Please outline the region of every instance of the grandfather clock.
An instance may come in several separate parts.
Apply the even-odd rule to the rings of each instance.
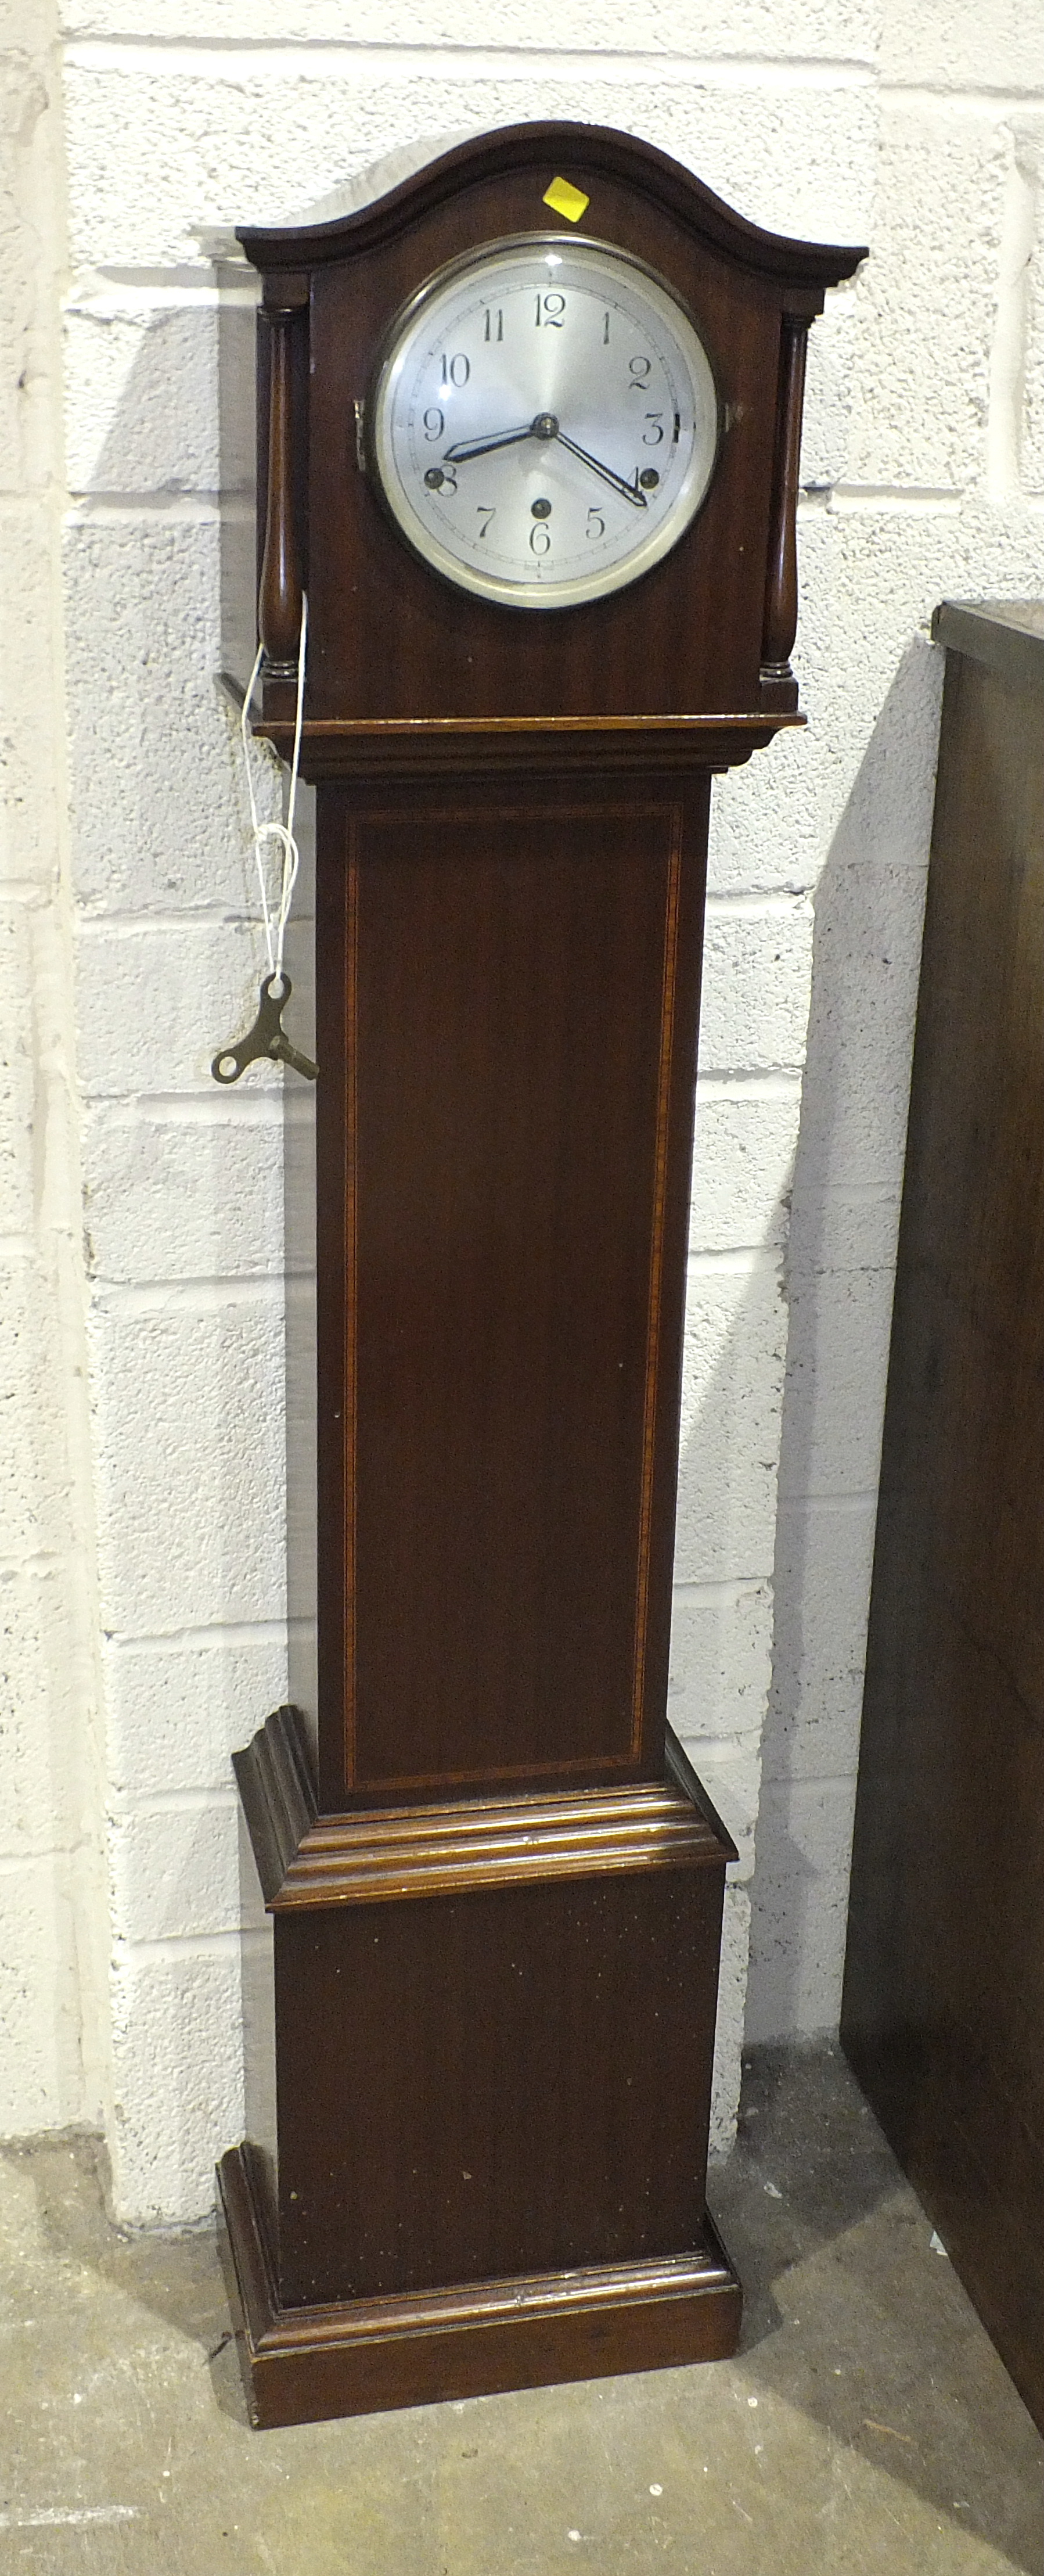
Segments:
[[[259,628],[266,650],[262,734],[289,752],[303,590],[310,609],[302,772],[317,784],[315,1129],[298,1111],[287,1138],[288,1210],[297,1267],[314,1241],[316,1292],[289,1297],[292,1695],[237,1760],[249,1878],[271,1938],[247,1943],[249,2138],[219,2168],[253,2420],[270,2424],[725,2355],[737,2338],[741,2292],[705,2210],[705,2175],[723,1885],[733,1846],[665,1722],[687,1226],[710,779],[800,721],[788,658],[796,623],[795,520],[805,341],[827,287],[851,275],[863,253],[766,235],[649,145],[591,126],[531,123],[465,143],[363,210],[325,224],[239,234],[259,277]]]

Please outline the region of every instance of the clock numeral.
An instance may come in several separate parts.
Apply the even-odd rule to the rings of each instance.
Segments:
[[[587,513],[586,536],[590,539],[599,539],[605,535],[605,525],[604,514],[596,506],[590,506]]]
[[[487,344],[494,340],[499,343],[503,341],[504,334],[502,309],[498,308],[495,317],[496,328],[493,328],[494,316],[490,308],[485,308],[485,318],[484,339]]]
[[[470,378],[470,361],[462,351],[449,358],[443,353],[441,364],[441,383],[443,388],[462,388]]]
[[[531,529],[529,540],[530,549],[536,557],[545,557],[551,550],[551,532],[546,523],[539,523]]]
[[[426,442],[436,443],[441,439],[444,429],[444,414],[438,407],[430,406],[424,412],[424,428]]]
[[[651,424],[643,434],[643,443],[648,445],[662,443],[664,438],[663,419],[663,414],[658,412],[647,412],[645,416],[647,423]]]
[[[561,292],[553,291],[542,294],[536,296],[535,327],[543,327],[562,328],[566,308],[565,297]]]
[[[456,470],[454,464],[446,464],[442,470],[442,490],[456,495],[458,488]]]
[[[651,373],[652,361],[648,356],[638,355],[632,357],[629,362],[629,375],[630,379],[629,390],[643,390]]]
[[[608,345],[610,337],[610,313],[606,311],[603,318],[603,328],[602,341],[603,345]]]
[[[479,542],[483,541],[487,538],[489,526],[493,517],[496,513],[496,507],[487,505],[477,505],[477,514],[484,522],[479,531]]]

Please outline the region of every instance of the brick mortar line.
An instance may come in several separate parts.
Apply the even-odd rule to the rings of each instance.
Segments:
[[[286,1270],[282,1268],[259,1272],[196,1274],[170,1279],[116,1279],[98,1271],[89,1276],[88,1285],[95,1316],[100,1305],[116,1312],[161,1315],[170,1311],[222,1312],[228,1307],[264,1304],[283,1296],[287,1283]],[[780,1243],[691,1248],[687,1256],[687,1275],[693,1279],[727,1276],[745,1278],[776,1274],[784,1262],[785,1246]],[[297,1273],[297,1281],[310,1278],[312,1273]],[[888,1265],[865,1265],[880,1270]]]
[[[114,1113],[106,1118],[106,1125],[131,1130],[137,1126],[164,1124],[189,1127],[216,1119],[223,1124],[226,1117],[231,1125],[255,1125],[280,1133],[282,1092],[272,1087],[242,1092],[216,1088],[212,1094],[134,1092],[106,1098],[95,1107],[95,1117],[102,1111]]]
[[[247,931],[255,933],[260,944],[263,936],[257,913],[248,911],[232,904],[216,901],[211,905],[194,905],[187,903],[181,911],[149,911],[90,912],[78,908],[75,924],[76,936],[82,941],[106,935],[125,942],[159,932],[166,936],[182,937],[188,932],[208,932],[216,929],[227,932]],[[81,1008],[81,1018],[88,1016]]]
[[[987,112],[1002,121],[1006,115],[1023,113],[1029,106],[1044,109],[1044,84],[1036,83],[1024,90],[1008,87],[993,88],[979,83],[939,85],[891,80],[880,80],[876,96],[886,105],[896,104],[913,109],[955,108],[959,112]]]
[[[282,1271],[224,1278],[220,1276],[179,1281],[150,1281],[119,1284],[94,1280],[88,1281],[95,1322],[100,1303],[116,1314],[164,1317],[165,1313],[223,1314],[231,1307],[282,1305],[285,1283]]]
[[[351,68],[370,80],[384,70],[403,79],[468,72],[474,80],[538,76],[652,82],[658,78],[726,89],[749,86],[792,94],[827,91],[846,96],[867,90],[880,105],[916,113],[985,114],[996,119],[1044,108],[1044,83],[993,86],[977,81],[934,84],[883,76],[871,57],[857,55],[713,54],[641,47],[604,50],[578,46],[442,45],[336,39],[181,36],[166,38],[150,34],[76,35],[61,40],[65,67],[100,75],[133,76],[154,66],[186,76],[213,79],[221,66],[233,82],[246,71],[284,73],[289,64],[308,79]]]
[[[195,1625],[184,1625],[170,1631],[125,1632],[116,1630],[105,1632],[102,1643],[118,1656],[130,1653],[155,1654],[161,1658],[169,1651],[197,1650],[206,1652],[233,1649],[259,1643],[285,1647],[289,1637],[306,1638],[314,1633],[315,1622],[299,1618],[291,1620],[220,1621]]]
[[[93,1847],[89,1837],[82,1836],[69,1843],[59,1841],[30,1847],[20,1851],[0,1850],[0,1877],[12,1875],[16,1871],[35,1865],[47,1865],[56,1861],[73,1862],[82,1854],[91,1854]]]
[[[96,523],[125,524],[128,520],[219,530],[221,518],[221,496],[162,490],[109,497],[102,493],[85,492],[80,497],[74,487],[68,486],[69,505],[64,515],[64,527],[67,534]]]
[[[776,1274],[783,1265],[786,1255],[785,1243],[769,1243],[764,1244],[690,1248],[687,1258],[687,1276],[691,1279],[706,1279],[718,1276],[747,1278]]]
[[[795,919],[806,913],[811,918],[813,900],[812,893],[787,889],[764,891],[722,889],[708,890],[705,900],[705,918],[714,920],[741,917],[756,919]]]
[[[763,1793],[766,1789],[779,1788],[792,1792],[797,1789],[821,1790],[854,1785],[857,1775],[854,1763],[850,1768],[835,1771],[811,1773],[795,1772],[772,1773],[763,1767],[761,1786]],[[847,1872],[847,1856],[834,1853],[828,1866]]]
[[[773,1575],[771,1567],[768,1571],[718,1579],[708,1578],[678,1579],[673,1586],[673,1598],[679,1607],[734,1607],[760,1591],[772,1591]]]
[[[269,1936],[264,1929],[232,1926],[203,1932],[173,1934],[138,1940],[125,1933],[116,1933],[113,1942],[113,1964],[118,1969],[126,1965],[157,1963],[187,1957],[206,1958],[216,1954],[219,1958],[238,1952],[244,1941],[259,1947]]]
[[[201,487],[170,489],[161,485],[124,491],[72,482],[63,487],[68,497],[66,527],[73,531],[96,522],[157,521],[209,529],[219,523],[222,513],[249,518],[253,506],[238,494]],[[807,519],[863,511],[901,509],[917,515],[950,517],[982,500],[982,489],[979,485],[929,486],[838,481],[800,487],[797,516]],[[0,515],[15,515],[26,506],[17,495],[0,493]],[[1039,486],[1019,484],[1010,498],[1032,501],[1041,497]],[[151,309],[158,314],[173,308],[159,303]],[[183,309],[191,311],[193,299],[187,296]]]
[[[60,918],[61,892],[56,876],[49,873],[37,879],[12,877],[0,883],[0,911],[10,906],[14,914],[30,914],[56,921]]]
[[[257,915],[216,898],[211,904],[189,904],[176,911],[120,909],[105,911],[78,910],[76,928],[81,937],[110,934],[126,940],[156,932],[181,936],[186,930],[241,929],[260,932]],[[753,893],[738,889],[707,893],[706,917],[711,920],[749,919],[786,921],[812,917],[813,892],[785,890]],[[300,928],[305,917],[294,913],[295,925]]]
[[[374,68],[388,66],[405,75],[427,76],[437,66],[446,80],[465,67],[481,78],[481,66],[490,65],[493,79],[517,65],[520,77],[542,70],[611,80],[663,75],[732,88],[750,81],[792,92],[831,89],[843,92],[880,87],[871,57],[720,53],[639,46],[603,50],[582,45],[448,44],[342,39],[183,36],[165,38],[150,34],[86,35],[63,38],[63,57],[68,68],[98,73],[135,71],[153,62],[212,79],[219,65],[226,63],[233,78],[252,67],[283,71],[289,62],[316,79],[331,68],[354,67],[372,76]]]
[[[180,1791],[129,1793],[125,1799],[113,1796],[107,1821],[111,1828],[122,1827],[140,1820],[173,1815],[189,1815],[209,1812],[236,1813],[238,1809],[238,1792],[234,1782]]]
[[[730,1759],[741,1753],[747,1758],[760,1751],[762,1736],[762,1722],[760,1718],[756,1723],[733,1734],[702,1735],[696,1730],[675,1730],[684,1744],[699,1747],[699,1759],[709,1765]]]
[[[767,1106],[801,1102],[804,1077],[803,1069],[780,1066],[769,1070],[736,1068],[730,1070],[706,1071],[701,1067],[697,1074],[696,1095],[697,1123],[701,1104],[742,1097]]]
[[[305,1093],[285,1095],[279,1086],[268,1082],[247,1092],[220,1089],[176,1092],[152,1092],[131,1087],[118,1093],[92,1095],[88,1116],[95,1122],[132,1131],[138,1125],[194,1126],[214,1123],[270,1129],[278,1137],[289,1108],[296,1117],[295,1100],[301,1098],[300,1121],[310,1113],[310,1099]],[[697,1075],[697,1110],[726,1101],[743,1100],[766,1107],[800,1103],[803,1078],[801,1069],[780,1068],[768,1071],[737,1069]]]

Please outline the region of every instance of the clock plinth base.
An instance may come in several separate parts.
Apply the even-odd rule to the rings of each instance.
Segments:
[[[739,2284],[709,2218],[704,2220],[695,2245],[673,2257],[476,2282],[430,2291],[291,2308],[279,2305],[263,2213],[253,2190],[249,2158],[241,2147],[226,2154],[217,2170],[225,2221],[229,2289],[251,2422],[259,2429],[728,2357],[737,2348],[742,2304]]]
[[[719,2357],[735,2346],[741,2291],[707,2224],[705,2184],[724,1878],[735,1849],[672,1737],[660,1781],[325,1815],[317,1807],[304,1734],[292,1709],[276,1711],[238,1764],[247,1942],[243,1954],[247,2139],[220,2167],[251,2406],[261,2425]]]

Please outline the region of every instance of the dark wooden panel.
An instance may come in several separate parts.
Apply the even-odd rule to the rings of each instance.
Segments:
[[[278,1918],[277,1981],[282,2301],[289,2305],[682,2252],[695,2243],[702,2213],[723,1869],[544,1883],[428,1903],[348,1906]]]
[[[909,1132],[872,1599],[843,2022],[846,2049],[1037,2418],[1044,2421],[1044,1747],[1044,825],[1044,641],[1032,687],[1024,660],[948,658]],[[994,644],[988,625],[965,613],[966,640]]]
[[[707,780],[688,792],[552,800],[537,786],[490,812],[489,797],[413,792],[381,811],[337,799],[321,864],[320,933],[328,1006],[320,1021],[321,1358],[320,1478],[324,1617],[320,1689],[324,1745],[345,1729],[347,1769],[325,1797],[430,1795],[437,1786],[659,1772],[665,1709],[684,1267],[701,939]]]

